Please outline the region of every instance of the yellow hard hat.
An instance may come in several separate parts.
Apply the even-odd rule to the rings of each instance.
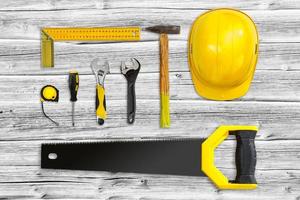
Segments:
[[[246,94],[253,78],[257,61],[258,53],[258,34],[254,23],[249,16],[242,12],[237,10],[229,9],[218,9],[206,12],[197,18],[193,24],[190,32],[188,53],[189,59],[189,63],[192,79],[196,90],[198,94],[205,98],[215,100],[230,100],[241,97]]]

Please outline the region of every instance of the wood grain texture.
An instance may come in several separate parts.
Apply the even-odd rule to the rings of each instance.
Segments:
[[[86,26],[90,27],[105,26],[139,26],[143,27],[152,26],[163,23],[164,24],[181,25],[181,34],[170,35],[170,39],[182,40],[186,41],[188,36],[190,27],[196,17],[208,10],[180,9],[166,9],[144,8],[139,9],[133,8],[126,9],[104,9],[106,10],[92,9],[65,10],[43,11],[42,15],[40,11],[20,11],[16,12],[8,11],[0,11],[0,26],[1,30],[0,34],[0,38],[5,39],[32,39],[39,40],[41,27],[62,26]],[[246,13],[252,17],[258,28],[260,39],[263,42],[300,42],[299,32],[300,32],[299,10],[294,10],[245,10]],[[157,34],[144,31],[142,35],[142,40],[157,40]]]
[[[159,39],[160,43],[159,47],[160,51],[160,108],[160,124],[161,128],[169,128],[171,123],[170,119],[170,115],[169,90],[169,41],[167,32],[162,34],[161,33]]]
[[[104,8],[108,9],[125,8],[151,8],[160,9],[164,8],[173,9],[205,9],[209,8],[210,9],[226,7],[243,9],[244,10],[268,10],[291,9],[299,9],[299,5],[297,1],[291,0],[278,0],[280,1],[272,0],[248,0],[250,1],[238,0],[234,1],[228,0],[220,0],[210,1],[200,0],[196,1],[190,0],[179,1],[173,0],[166,0],[162,1],[152,0],[143,0],[137,1],[133,0],[129,0],[125,2],[121,0],[111,0],[109,1],[104,1]]]
[[[169,96],[169,45],[168,34],[160,34],[160,93],[165,95]]]
[[[0,153],[0,199],[7,199],[186,199],[265,199],[275,199],[300,200],[300,194],[300,63],[300,2],[293,0],[249,0],[182,1],[172,0],[159,1],[155,0],[94,0],[90,1],[50,0],[13,0],[0,2]],[[46,142],[91,141],[105,140],[208,137],[220,124],[242,124],[257,125],[260,129],[256,139],[256,143],[258,158],[256,175],[259,185],[258,189],[251,191],[220,191],[206,178],[156,175],[40,169],[40,144]],[[235,101],[219,102],[204,100],[196,94],[190,75],[187,60],[187,42],[190,26],[198,15],[210,9],[220,7],[232,7],[241,9],[253,18],[258,27],[260,40],[259,58],[254,79],[247,95]],[[159,35],[142,31],[142,42],[108,43],[59,42],[55,43],[55,69],[44,69],[40,67],[40,28],[48,26],[149,26],[161,24],[181,25],[181,35],[169,35],[169,64],[171,127],[167,129],[159,129]],[[94,107],[95,89],[95,80],[89,67],[91,60],[96,57],[109,60],[111,71],[105,82],[108,117],[103,127],[97,126]],[[142,65],[136,84],[137,107],[136,120],[134,126],[128,126],[126,122],[126,81],[120,73],[120,62],[135,56]],[[230,179],[235,177],[234,155],[235,145],[234,138],[230,137],[216,151],[216,164]],[[47,84],[54,84],[60,91],[60,103],[46,103],[45,108],[47,113],[62,125],[57,127],[43,117],[40,107],[39,97],[40,89]],[[71,126],[71,105],[67,82],[69,69],[78,69],[80,76],[80,85],[75,110],[75,127]]]
[[[29,0],[25,2],[26,1],[19,0],[15,0],[13,1],[2,1],[1,4],[0,10],[3,11],[23,11],[21,10],[31,11],[58,10],[62,10],[83,9],[93,9],[91,8],[103,9],[103,1],[101,0],[91,0],[87,1],[75,0]]]

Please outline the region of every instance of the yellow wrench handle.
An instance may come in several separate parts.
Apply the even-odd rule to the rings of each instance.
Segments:
[[[103,125],[104,124],[104,120],[107,118],[106,105],[105,90],[103,86],[99,84],[97,84],[96,87],[96,111],[97,121],[99,125]]]

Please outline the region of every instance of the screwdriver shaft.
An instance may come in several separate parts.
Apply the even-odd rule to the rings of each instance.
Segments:
[[[74,118],[75,108],[75,102],[72,102],[72,126],[76,125],[75,124]]]

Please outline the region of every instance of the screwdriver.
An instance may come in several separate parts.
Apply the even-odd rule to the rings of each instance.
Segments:
[[[73,127],[75,123],[74,122],[75,103],[77,100],[77,94],[79,86],[79,75],[77,71],[75,70],[71,70],[69,73],[69,88],[71,97],[70,100],[72,103],[72,125]]]

